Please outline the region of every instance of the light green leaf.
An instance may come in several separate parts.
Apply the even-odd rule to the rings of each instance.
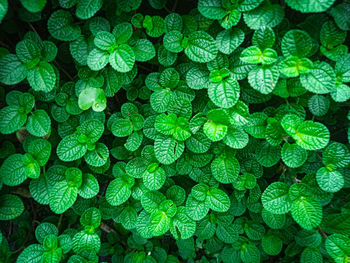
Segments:
[[[212,83],[210,84],[208,90],[208,95],[212,102],[219,107],[224,108],[229,108],[235,105],[239,98],[240,94],[240,88],[238,82],[233,79],[229,78],[221,81],[222,82]]]
[[[79,135],[75,134],[73,134],[65,137],[64,137],[58,145],[57,150],[57,154],[59,158],[63,161],[67,162],[77,160],[84,156],[87,150],[87,145],[79,142]]]
[[[8,54],[0,58],[0,82],[6,85],[12,85],[17,84],[24,80],[26,78],[27,74],[27,69],[23,63],[18,59],[16,55],[12,54]]]
[[[209,190],[207,194],[207,198],[206,202],[207,202],[210,209],[217,212],[225,212],[229,209],[230,205],[230,200],[226,193],[219,189],[213,188]]]
[[[20,107],[16,106],[9,106],[2,108],[0,111],[0,132],[3,134],[9,134],[14,132],[20,129],[25,123],[27,119],[27,118],[26,114],[21,112]]]
[[[132,48],[126,44],[122,44],[109,56],[109,61],[112,67],[119,72],[123,72],[122,73],[131,71],[135,63],[135,56],[134,52]]]
[[[317,13],[326,11],[334,2],[336,0],[286,0],[286,2],[290,7],[303,13]]]
[[[322,62],[313,66],[307,74],[303,74],[300,76],[300,80],[303,87],[309,91],[313,93],[320,94],[324,94],[328,93],[335,88],[336,82],[336,76],[333,69],[330,65],[325,62]]]
[[[289,189],[287,185],[285,183],[279,182],[274,182],[267,187],[263,193],[261,197],[262,203],[265,209],[270,212],[274,214],[283,214],[287,213],[290,209],[291,205],[291,201],[288,194]]]
[[[237,28],[231,28],[233,29],[229,29],[222,31],[217,35],[216,40],[217,46],[219,51],[223,53],[228,55],[230,54],[238,48],[243,42],[245,37],[243,32],[241,29]]]
[[[131,192],[130,188],[125,181],[124,182],[122,178],[117,178],[112,181],[108,186],[106,192],[106,199],[108,203],[114,206],[118,206],[128,200],[131,194]]]
[[[266,66],[258,66],[251,70],[248,75],[248,81],[252,88],[258,91],[263,94],[268,94],[272,92],[275,88],[277,84],[279,77],[279,71],[278,66],[274,65],[270,65]]]
[[[14,186],[21,184],[22,182],[26,180],[27,176],[26,171],[26,166],[24,162],[24,155],[20,154],[13,154],[8,157],[2,164],[0,170],[1,180],[5,185]]]
[[[88,19],[94,16],[95,13],[102,7],[103,1],[104,0],[85,0],[87,1],[82,0],[78,0],[78,2],[76,8],[76,16],[81,19]]]
[[[176,161],[182,154],[184,150],[184,143],[176,140],[175,138],[171,137],[162,136],[158,136],[155,141],[154,145],[155,155],[157,159],[160,163],[168,165]]]
[[[306,197],[300,197],[302,198],[296,200],[292,202],[291,209],[291,213],[294,220],[302,227],[308,230],[310,230],[317,226],[321,223],[322,219],[322,208],[320,204],[318,202]]]
[[[214,159],[211,164],[211,171],[215,179],[220,182],[226,184],[230,183],[234,183],[238,176],[240,171],[240,165],[238,161],[235,157],[229,157],[221,156]]]
[[[52,66],[48,63],[44,61],[41,62],[35,67],[29,71],[28,72],[27,78],[30,85],[35,91],[39,91],[50,92],[55,87],[56,81],[56,74]]]
[[[286,142],[283,146],[282,148],[281,155],[283,161],[288,167],[295,168],[299,167],[304,164],[307,159],[308,154],[306,150],[296,144],[290,144]]]
[[[326,126],[320,123],[316,122],[308,121],[303,121],[298,127],[296,133],[293,137],[296,141],[297,144],[304,149],[313,151],[314,150],[318,150],[324,148],[329,143],[330,137],[330,133]]]
[[[92,105],[92,109],[97,112],[103,111],[106,107],[107,100],[105,94],[103,90],[99,88],[87,88],[81,92],[79,96],[78,101],[79,107],[83,110],[88,110]]]
[[[195,62],[204,63],[208,62],[214,59],[216,56],[218,52],[218,47],[217,49],[216,41],[207,33],[203,31],[198,31],[191,33],[188,38],[188,42],[186,46],[184,51],[188,58]]]
[[[28,132],[35,136],[40,137],[42,137],[48,134],[50,130],[51,126],[51,122],[50,118],[46,112],[47,111],[41,110],[36,110],[30,114],[27,121],[26,128]]]
[[[327,192],[331,192],[332,193],[340,191],[343,188],[344,184],[344,178],[340,171],[334,170],[336,171],[329,170],[325,167],[321,167],[317,172],[316,175],[316,179],[318,184],[321,189]]]
[[[58,10],[51,14],[50,18],[48,20],[48,30],[51,35],[56,39],[64,41],[72,41],[77,39],[81,34],[81,30],[79,26],[74,24],[73,23],[73,18],[69,11],[62,10]]]
[[[54,213],[59,214],[63,213],[67,210],[75,203],[77,196],[78,192],[77,188],[73,186],[69,186],[67,182],[65,181],[60,181],[62,182],[58,182],[50,189],[49,198],[49,204],[50,208]]]

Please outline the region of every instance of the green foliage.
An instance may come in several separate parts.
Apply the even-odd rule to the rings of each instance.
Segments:
[[[350,0],[206,0],[190,1],[168,0],[0,0],[0,222],[0,262],[87,263],[107,262],[142,263],[220,263],[299,262],[304,263],[349,262],[350,258],[350,104],[350,55],[349,50]]]

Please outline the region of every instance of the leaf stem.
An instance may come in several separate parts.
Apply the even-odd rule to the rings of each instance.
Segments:
[[[72,81],[74,81],[74,78],[62,67],[61,67],[59,63],[55,60],[54,63],[68,78]]]
[[[325,237],[326,240],[328,237],[327,235],[319,225],[318,228],[318,229],[320,233],[321,233],[323,237]]]

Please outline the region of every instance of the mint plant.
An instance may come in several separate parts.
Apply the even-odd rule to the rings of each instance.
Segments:
[[[349,36],[350,24],[350,0],[203,0],[191,1],[169,0],[0,0],[0,262],[37,263],[95,263],[99,262],[190,263],[256,263],[261,262],[342,263],[350,262],[350,70]]]

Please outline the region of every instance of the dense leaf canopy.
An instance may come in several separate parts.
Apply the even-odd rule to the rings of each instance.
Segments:
[[[350,57],[349,49],[350,0],[37,0],[0,0],[0,263],[95,263],[99,262],[126,263],[257,263],[261,262],[342,263],[350,262]]]

